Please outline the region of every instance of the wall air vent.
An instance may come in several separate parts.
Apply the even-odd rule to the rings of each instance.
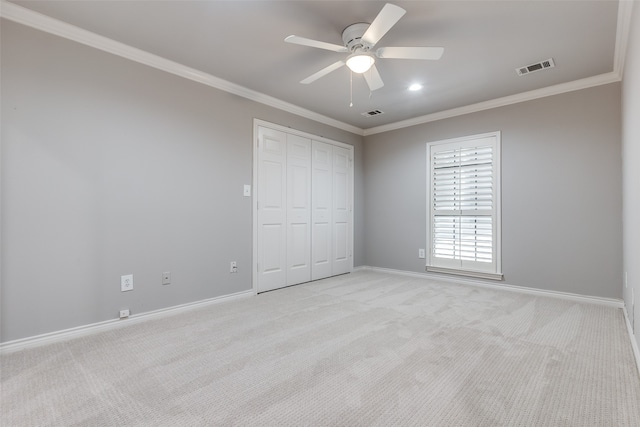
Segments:
[[[370,117],[380,115],[385,113],[379,110],[372,110],[367,112],[361,113],[361,114],[366,117]]]
[[[555,64],[552,58],[522,67],[516,68],[516,71],[519,76],[521,76],[542,70],[555,67]]]

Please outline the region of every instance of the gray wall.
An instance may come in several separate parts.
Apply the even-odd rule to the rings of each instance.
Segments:
[[[626,59],[623,83],[622,123],[623,133],[623,239],[624,269],[627,273],[627,284],[622,286],[624,294],[624,299],[630,321],[634,327],[636,344],[640,343],[640,267],[640,121],[640,4],[636,3],[632,16],[631,31]]]
[[[242,196],[242,185],[252,182],[252,120],[258,118],[355,145],[355,264],[424,272],[424,261],[417,258],[417,249],[426,245],[426,142],[497,130],[502,131],[503,167],[503,271],[508,284],[614,298],[622,297],[621,174],[620,84],[613,84],[365,137],[361,137],[3,20],[2,29],[1,242],[0,341],[7,341],[115,318],[120,307],[139,313],[251,289],[251,200]],[[637,69],[639,59],[637,30],[630,51],[625,83],[625,256],[630,285],[638,291],[640,274],[633,265],[640,252],[638,234],[638,172],[628,165],[639,162],[638,127],[628,118],[639,114]],[[119,276],[134,273],[135,291],[120,293]],[[174,283],[162,287],[160,273],[171,270]],[[229,275],[227,262],[238,260],[239,274]],[[630,291],[624,293],[630,306]]]
[[[253,117],[355,145],[355,266],[363,264],[363,210],[362,137],[223,92],[57,37],[2,20],[1,90],[2,94],[1,199],[1,342],[113,319],[124,306],[139,313],[251,289],[252,219],[251,199],[242,196],[243,184],[252,184],[252,145]],[[120,293],[120,275],[134,273],[134,291]],[[161,272],[172,271],[172,285],[161,286]],[[238,261],[239,273],[231,276],[227,271],[231,260]]]
[[[364,167],[365,175],[365,264],[372,266],[419,272],[424,272],[424,260],[418,259],[418,249],[426,246],[426,142],[493,131],[502,131],[502,263],[505,282],[512,285],[612,298],[621,298],[622,245],[621,241],[621,184],[620,83],[601,86],[365,137]]]

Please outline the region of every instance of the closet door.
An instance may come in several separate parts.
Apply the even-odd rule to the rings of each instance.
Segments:
[[[312,144],[312,249],[311,253],[312,259],[312,281],[332,276],[332,216],[333,146],[314,140]]]
[[[351,160],[349,154],[349,150],[335,146],[333,147],[332,212],[332,275],[336,275],[346,273],[351,270],[351,207],[352,203],[350,179]]]
[[[352,169],[351,150],[335,145],[289,133],[283,128],[278,130],[258,125],[257,130],[258,136],[256,148],[256,219],[255,223],[256,255],[256,271],[255,282],[258,293],[350,272],[352,267]]]
[[[259,196],[258,205],[258,225],[257,238],[258,246],[257,275],[258,292],[263,292],[285,286],[286,280],[287,244],[286,231],[287,225],[286,221],[287,213],[286,199],[287,187],[287,169],[286,165],[287,139],[285,133],[262,127],[258,127],[258,192]]]
[[[286,220],[287,226],[287,260],[286,285],[292,285],[311,281],[311,150],[311,140],[295,135],[287,135],[287,192],[286,196],[287,210]]]

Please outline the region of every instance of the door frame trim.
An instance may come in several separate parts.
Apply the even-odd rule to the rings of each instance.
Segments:
[[[258,196],[257,192],[258,184],[258,127],[262,126],[289,134],[291,134],[341,147],[349,150],[351,163],[350,172],[351,212],[350,261],[350,271],[353,271],[353,249],[355,245],[354,238],[355,233],[354,216],[354,202],[355,198],[354,191],[355,160],[354,153],[354,146],[339,141],[333,140],[289,127],[254,118],[253,121],[253,134],[252,153],[253,157],[252,182],[252,261],[251,265],[252,289],[254,294],[258,293],[257,283],[258,275],[257,267],[258,253]]]

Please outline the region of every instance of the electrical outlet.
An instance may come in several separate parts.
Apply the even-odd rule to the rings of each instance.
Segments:
[[[419,251],[417,252],[419,252],[418,256],[420,259],[424,259],[425,257],[425,249],[419,249]]]
[[[128,274],[130,275],[125,275],[121,276],[121,290],[122,292],[129,291],[133,290],[133,274]]]
[[[235,261],[231,261],[233,262],[230,262],[230,273],[237,273],[237,263]]]
[[[120,310],[119,318],[121,319],[128,318],[130,314],[130,313],[129,309],[124,309]]]
[[[169,285],[171,282],[171,273],[169,272],[163,272],[162,275],[162,285]]]

